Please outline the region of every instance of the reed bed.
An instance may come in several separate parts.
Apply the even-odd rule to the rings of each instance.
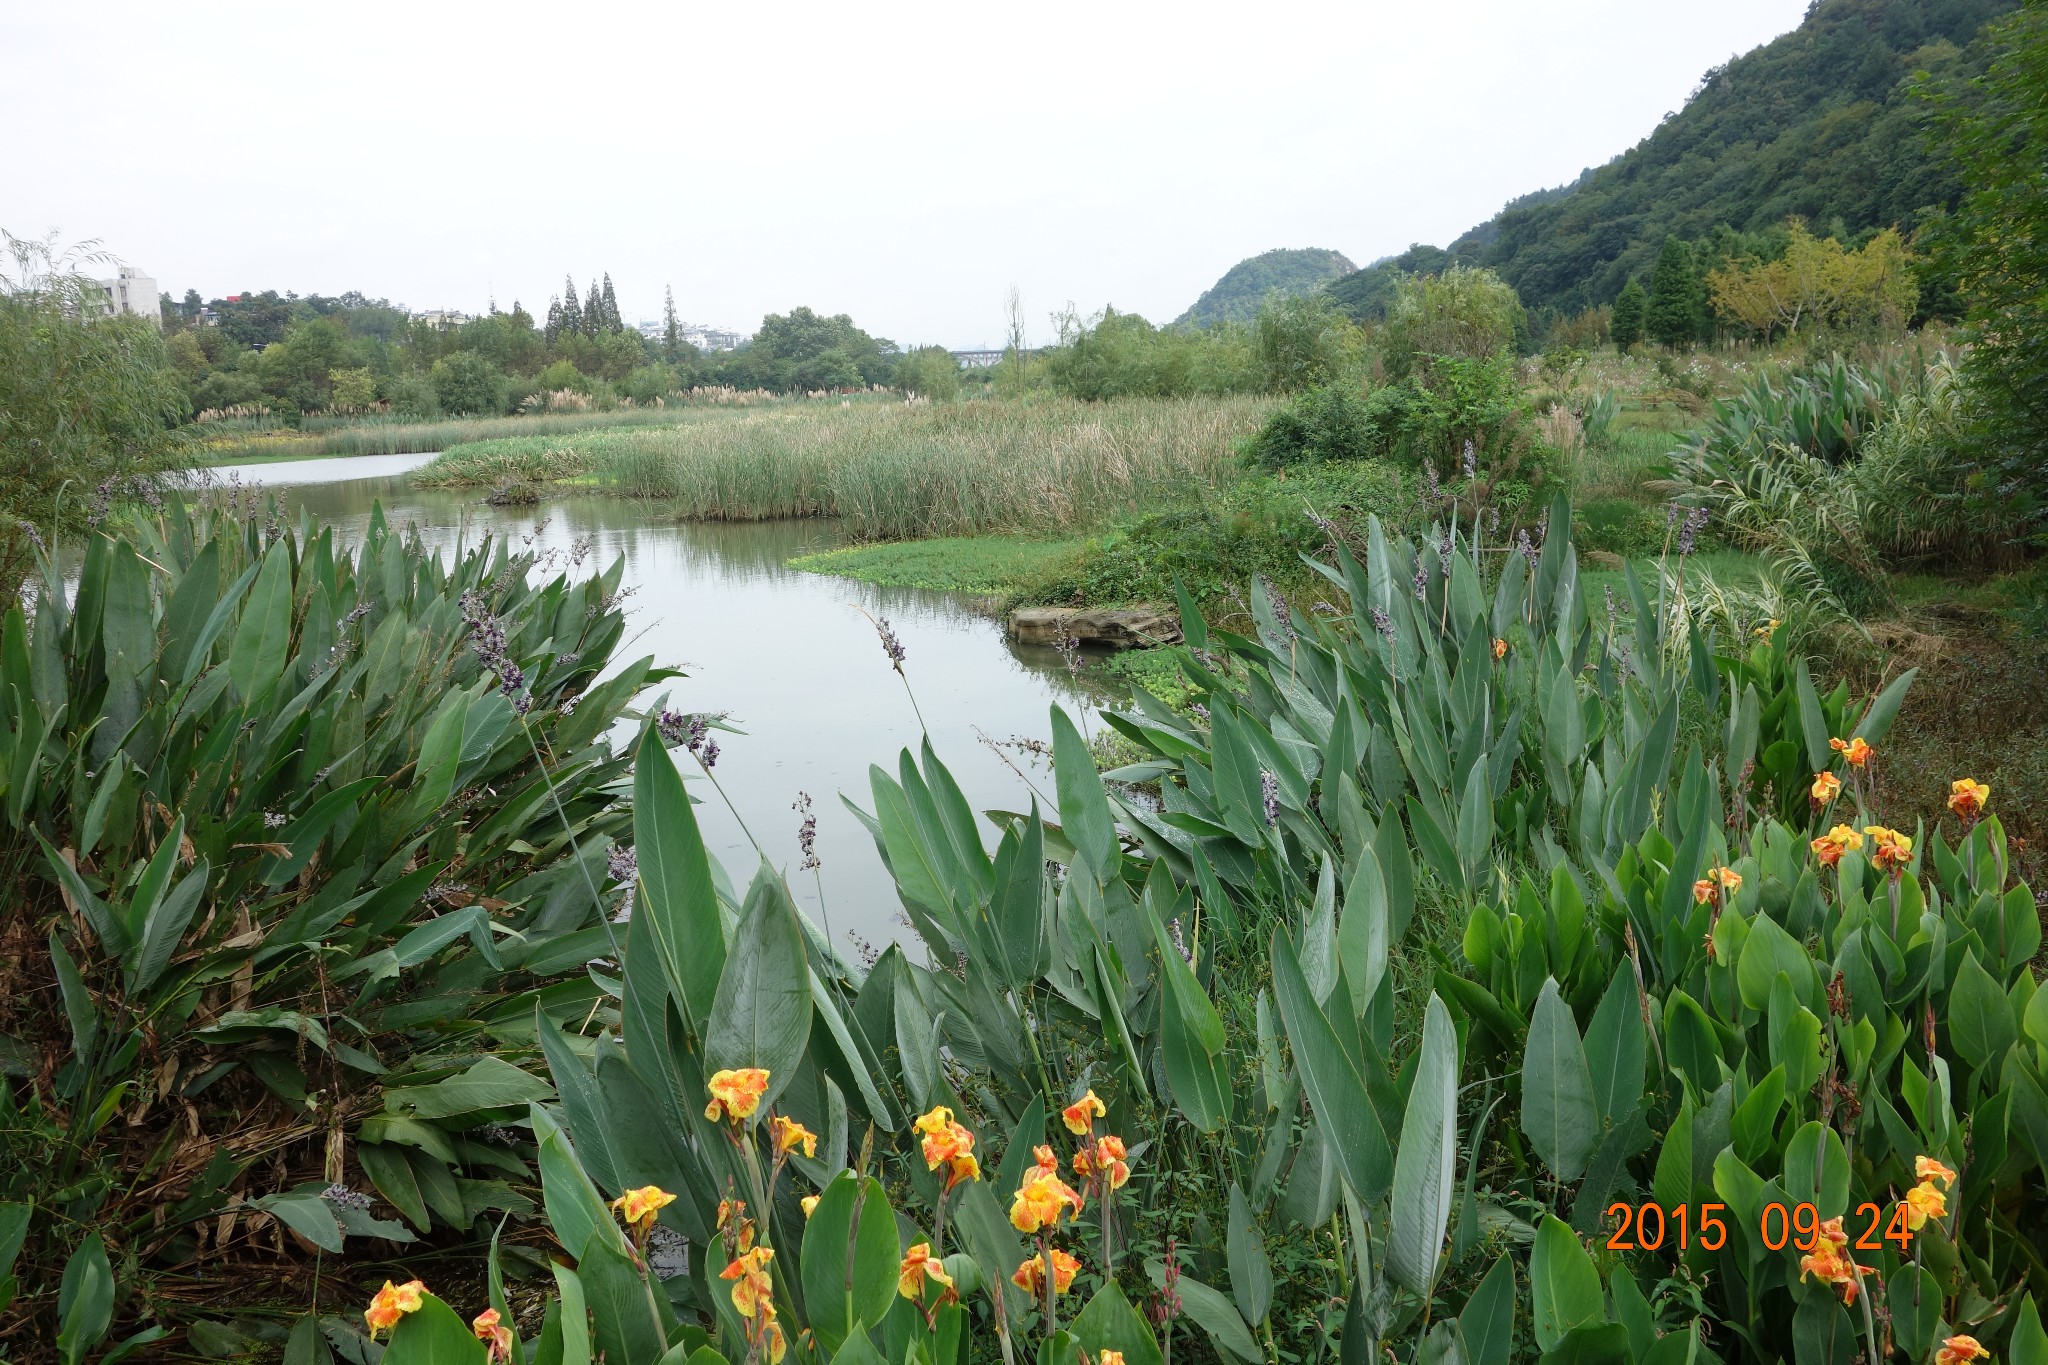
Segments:
[[[222,432],[217,438],[203,440],[204,461],[210,464],[336,456],[361,456],[445,450],[455,445],[504,438],[557,437],[600,429],[623,428],[653,428],[685,421],[687,414],[676,409],[643,408],[596,412],[552,413],[481,419],[451,419],[423,422],[370,418],[316,431],[267,430]]]
[[[1060,532],[1084,529],[1122,511],[1211,488],[1236,468],[1232,442],[1256,429],[1273,402],[1256,396],[1087,403],[1065,400],[979,401],[950,405],[864,405],[722,412],[664,429],[595,431],[567,437],[485,442],[453,448],[413,477],[428,484],[477,486],[585,478],[625,495],[667,500],[682,518],[705,520],[750,520],[818,516],[840,517],[860,539],[911,539],[1001,531]]]

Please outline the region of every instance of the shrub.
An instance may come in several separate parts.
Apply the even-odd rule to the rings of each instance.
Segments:
[[[485,357],[475,352],[459,351],[434,361],[429,378],[442,410],[461,415],[498,415],[506,411],[508,385],[503,373]]]
[[[913,395],[940,402],[950,402],[959,397],[961,387],[959,362],[944,347],[926,346],[914,348],[897,361],[893,384],[907,396]]]
[[[1388,375],[1398,381],[1414,375],[1428,381],[1439,358],[1469,361],[1487,360],[1514,347],[1526,328],[1522,307],[1512,287],[1484,268],[1454,267],[1437,276],[1403,278],[1380,338]]]
[[[1387,453],[1388,439],[1374,419],[1378,414],[1356,390],[1336,384],[1309,389],[1297,395],[1288,405],[1275,411],[1246,445],[1246,455],[1254,465],[1270,470],[1290,466],[1366,458]]]
[[[348,1235],[401,1243],[492,1211],[525,1212],[524,1166],[504,1145],[472,1130],[548,1093],[546,1085],[479,1047],[488,1038],[517,1044],[539,1009],[582,1018],[599,999],[587,961],[610,950],[605,849],[629,817],[614,785],[627,757],[605,737],[635,692],[661,675],[647,659],[613,672],[610,655],[624,632],[615,597],[621,565],[578,583],[489,536],[451,563],[374,517],[361,545],[338,548],[332,530],[174,504],[86,547],[74,595],[47,559],[33,607],[0,614],[0,861],[10,988],[0,1001],[0,1278],[23,1291],[4,1333],[56,1335],[61,1313],[88,1292],[87,1329],[61,1314],[64,1335],[80,1359],[117,1318],[127,1331],[158,1311],[148,1280],[161,1267],[229,1256],[263,1227],[338,1253]],[[321,1197],[357,1169],[399,1217],[373,1217],[367,1199]],[[109,1255],[123,1268],[119,1283],[94,1276]]]

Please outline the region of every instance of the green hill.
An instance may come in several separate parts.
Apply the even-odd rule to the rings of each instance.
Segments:
[[[1292,295],[1306,294],[1356,271],[1354,263],[1335,250],[1311,249],[1276,249],[1241,261],[1230,269],[1175,322],[1205,327],[1219,321],[1247,321],[1255,316],[1262,301],[1272,291]]]
[[[1954,204],[1959,187],[1921,136],[1927,108],[1911,91],[1917,70],[1949,75],[1981,63],[1981,54],[1965,51],[1985,23],[2017,7],[2016,0],[1815,0],[1798,29],[1708,72],[1688,101],[1639,144],[1566,186],[1522,197],[1442,251],[1421,246],[1340,280],[1329,292],[1348,311],[1364,320],[1382,312],[1392,270],[1438,270],[1451,263],[1490,266],[1516,287],[1528,308],[1566,313],[1613,300],[1630,275],[1646,277],[1666,234],[1697,240],[1725,225],[1742,233],[1769,230],[1792,214],[1846,237],[1895,225],[1909,234],[1926,209]]]

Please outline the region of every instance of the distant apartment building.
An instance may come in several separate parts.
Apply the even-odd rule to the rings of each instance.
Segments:
[[[161,304],[156,280],[130,267],[120,266],[114,278],[102,278],[97,281],[104,292],[101,301],[104,316],[141,316],[161,324]]]
[[[679,324],[679,338],[702,352],[734,350],[751,338],[747,335],[702,324]],[[658,343],[665,341],[666,327],[664,321],[643,319],[635,324],[635,330],[648,341]]]

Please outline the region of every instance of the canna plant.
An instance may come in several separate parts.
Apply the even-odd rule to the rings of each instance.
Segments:
[[[74,588],[46,558],[32,603],[0,613],[0,865],[7,879],[0,1122],[8,1157],[0,1191],[0,1303],[14,1302],[11,1334],[57,1340],[64,1359],[83,1359],[121,1317],[150,1267],[224,1253],[238,1235],[335,1254],[352,1235],[401,1244],[434,1228],[466,1229],[485,1211],[529,1212],[530,1168],[483,1124],[517,1116],[552,1088],[500,1055],[532,1049],[535,1012],[578,1018],[600,997],[583,964],[610,951],[602,884],[606,844],[627,825],[626,758],[605,735],[638,690],[663,674],[646,661],[610,666],[624,624],[615,599],[620,567],[577,581],[490,537],[445,561],[375,517],[357,549],[338,549],[331,529],[173,502],[154,516],[87,542]],[[350,1171],[357,1169],[400,1216],[376,1218]]]

